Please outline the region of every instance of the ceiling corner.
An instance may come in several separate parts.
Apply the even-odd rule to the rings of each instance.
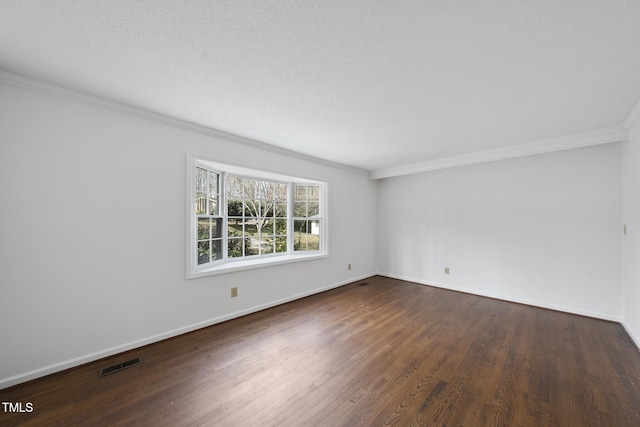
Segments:
[[[623,124],[624,127],[629,130],[636,124],[640,121],[640,101],[638,101],[638,102],[634,107],[626,118]]]

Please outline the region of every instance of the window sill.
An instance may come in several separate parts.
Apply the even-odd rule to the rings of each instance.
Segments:
[[[295,255],[286,255],[261,259],[232,261],[203,270],[194,272],[188,272],[186,279],[192,279],[215,275],[225,274],[235,272],[253,269],[304,261],[319,259],[328,258],[328,254],[324,253],[313,253],[315,254]]]

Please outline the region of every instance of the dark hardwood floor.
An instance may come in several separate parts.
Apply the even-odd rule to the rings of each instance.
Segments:
[[[0,413],[0,425],[35,425],[254,426],[579,426],[640,426],[640,354],[619,324],[373,276],[364,287],[359,282],[132,351],[0,391],[0,402],[32,402],[33,413]],[[142,364],[99,378],[101,368],[139,356]]]

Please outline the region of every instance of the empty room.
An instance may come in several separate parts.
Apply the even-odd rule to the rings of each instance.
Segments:
[[[0,6],[0,425],[287,426],[640,426],[640,2],[634,0],[536,1],[203,1],[4,1]]]

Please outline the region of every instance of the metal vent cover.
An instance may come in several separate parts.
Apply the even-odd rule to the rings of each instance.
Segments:
[[[104,368],[100,370],[99,376],[103,376],[120,371],[129,367],[134,366],[138,364],[143,360],[139,357],[123,362]]]

